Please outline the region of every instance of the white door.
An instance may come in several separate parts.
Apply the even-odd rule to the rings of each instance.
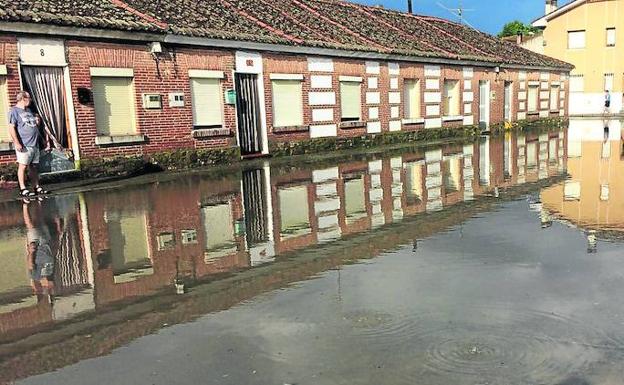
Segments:
[[[505,96],[504,105],[504,120],[509,123],[512,119],[511,118],[512,94],[512,84],[514,83],[508,82],[505,83],[505,87],[504,98]]]
[[[490,119],[489,120],[490,108],[490,88],[489,81],[479,81],[479,124],[481,128],[488,128]]]

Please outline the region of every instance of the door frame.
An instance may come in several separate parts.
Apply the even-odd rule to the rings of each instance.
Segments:
[[[24,38],[20,37],[18,40],[18,47],[19,59],[17,63],[18,74],[20,85],[20,89],[24,89],[24,82],[22,74],[22,66],[59,67],[63,67],[63,78],[65,95],[64,102],[66,110],[69,134],[70,135],[71,149],[74,156],[75,169],[79,169],[80,153],[75,112],[75,107],[73,103],[71,80],[69,65],[65,59],[65,40],[38,38]],[[25,45],[36,46],[36,43],[40,43],[40,49],[45,50],[62,50],[62,60],[59,55],[53,55],[58,52],[55,52],[51,55],[52,59],[49,61],[45,59],[32,59],[32,55],[27,52],[25,47],[23,47],[24,43],[31,43]]]
[[[513,81],[504,81],[504,120],[507,122],[511,122],[513,119]]]
[[[236,88],[236,82],[235,77],[237,73],[246,74],[253,74],[257,75],[257,87],[260,118],[260,137],[262,149],[261,154],[265,155],[269,154],[268,132],[266,116],[266,108],[264,86],[263,59],[260,53],[245,51],[236,51],[235,56],[235,68],[232,72],[232,81],[235,90]],[[241,147],[239,129],[238,114],[236,114],[236,130],[237,146]]]
[[[490,86],[490,80],[480,80],[479,83],[479,126],[481,126],[481,123],[485,123],[485,129],[489,128],[490,124],[490,111],[491,107]],[[485,113],[483,115],[481,112],[482,108],[482,92],[483,94],[482,82],[485,86],[485,92],[486,104],[484,105],[485,109]]]

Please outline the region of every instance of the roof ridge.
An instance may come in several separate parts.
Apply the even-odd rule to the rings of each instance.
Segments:
[[[165,30],[169,28],[168,23],[162,21],[156,18],[146,14],[134,8],[122,0],[109,0],[112,5],[123,9],[131,13],[160,28]]]
[[[237,7],[233,4],[226,0],[218,0],[224,5],[231,8],[240,15],[252,21],[261,27],[267,30],[285,38],[298,44],[300,44],[305,41],[297,37],[291,35],[280,29],[274,27],[251,15],[245,11]]]
[[[366,42],[384,50],[388,51],[387,47],[375,42],[376,41],[371,40],[364,36],[348,28],[341,24],[322,14],[316,10],[310,7],[306,4],[299,0],[292,0],[292,2],[307,10],[317,16],[325,20],[349,33],[354,36]]]
[[[411,37],[410,34],[400,29],[385,21],[380,19],[375,15],[367,10],[362,9],[366,7],[360,7],[360,5],[349,2],[344,2],[345,5],[356,9],[375,19],[384,25],[396,31],[405,36]],[[419,42],[432,48],[440,52],[447,54],[451,56],[460,56],[447,51],[442,48],[435,46],[424,41],[419,41]]]

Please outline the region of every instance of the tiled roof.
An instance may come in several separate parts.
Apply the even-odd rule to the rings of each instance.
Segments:
[[[108,0],[0,0],[0,21],[23,22],[69,26],[74,26],[131,31],[142,31],[160,32],[164,30],[156,24],[141,17]]]
[[[437,18],[410,14],[338,0],[0,0],[0,21],[20,21],[122,30],[160,32],[186,36],[362,51],[412,56],[470,60],[494,63],[564,68],[572,69],[572,65],[524,49],[514,44],[456,23]]]

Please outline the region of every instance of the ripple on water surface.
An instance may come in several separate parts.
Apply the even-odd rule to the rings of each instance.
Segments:
[[[393,352],[394,356],[411,361],[402,367],[411,369],[392,371],[393,383],[413,383],[416,377],[427,383],[435,383],[434,378],[450,380],[455,377],[481,384],[484,380],[493,383],[505,379],[510,384],[555,384],[575,373],[583,373],[607,355],[624,358],[622,341],[612,337],[607,333],[579,320],[551,313],[531,310],[516,310],[505,307],[472,308],[464,314],[446,314],[442,313],[412,314],[396,317],[384,314],[372,318],[383,322],[357,322],[354,332],[374,348]]]

